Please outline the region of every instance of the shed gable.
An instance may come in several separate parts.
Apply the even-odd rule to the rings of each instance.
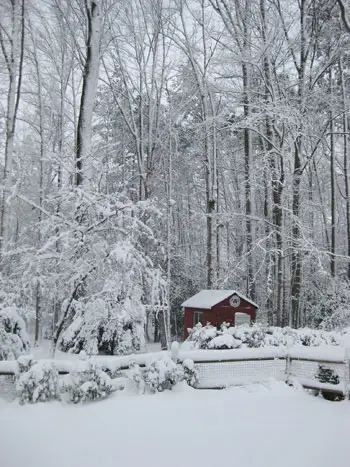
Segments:
[[[237,296],[241,300],[251,305],[257,309],[258,305],[240,293],[235,290],[203,290],[198,293],[182,303],[182,307],[186,308],[210,310],[223,302],[229,301],[233,296]],[[231,303],[230,307],[235,308]]]

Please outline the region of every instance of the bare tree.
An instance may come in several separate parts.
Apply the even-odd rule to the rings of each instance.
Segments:
[[[10,196],[12,184],[12,169],[14,146],[14,140],[17,116],[21,92],[24,53],[25,21],[25,0],[12,0],[10,4],[5,16],[5,22],[8,18],[9,30],[0,20],[0,45],[4,57],[8,75],[8,87],[7,100],[6,123],[5,161],[2,182],[2,187],[0,211],[0,255],[4,247],[9,227],[9,217],[10,213],[7,199]]]

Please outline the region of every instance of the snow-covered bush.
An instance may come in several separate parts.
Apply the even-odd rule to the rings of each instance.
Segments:
[[[294,329],[287,327],[282,328],[278,327],[265,327],[260,325],[231,327],[225,323],[219,330],[215,327],[210,325],[203,326],[200,324],[196,325],[189,333],[188,341],[192,348],[205,349],[224,349],[246,347],[285,346],[298,345],[309,346],[332,345],[336,346],[341,344],[342,340],[342,335],[334,331],[314,330],[306,328],[298,329]]]
[[[59,379],[58,371],[52,362],[36,362],[33,356],[23,356],[18,358],[18,371],[16,383],[16,388],[18,399],[21,404],[28,403],[44,402],[59,398],[59,393],[58,389]]]
[[[336,385],[339,384],[340,380],[338,374],[332,368],[328,368],[325,366],[320,364],[318,367],[318,371],[315,377],[317,379],[322,383],[327,383]]]
[[[218,334],[217,328],[208,324],[204,326],[199,322],[194,328],[188,330],[189,334],[188,340],[193,342],[193,348],[206,349],[213,338],[214,339]]]
[[[193,360],[189,359],[185,359],[182,364],[183,369],[184,373],[184,379],[187,383],[189,386],[194,387],[197,385],[198,381],[198,373],[195,368],[195,366]]]
[[[311,346],[313,347],[323,345],[336,345],[334,346],[340,345],[341,341],[341,336],[339,332],[333,331],[318,330],[314,330],[303,328],[297,331],[299,338],[301,344],[305,346]]]
[[[336,373],[334,369],[327,367],[323,365],[319,365],[318,370],[315,376],[321,383],[326,383],[336,385],[340,384],[340,379],[338,374]],[[332,401],[343,400],[344,398],[342,395],[334,392],[325,390],[320,390],[324,398]]]
[[[131,362],[129,369],[128,377],[131,382],[135,385],[139,394],[143,394],[145,391],[145,382],[144,371],[138,364],[132,363]]]
[[[117,387],[115,383],[101,367],[97,363],[90,360],[81,359],[77,364],[73,371],[63,377],[60,386],[60,390],[64,400],[75,403],[96,400],[105,398],[114,391],[116,391]]]
[[[247,346],[248,347],[252,348],[256,348],[263,347],[265,344],[265,338],[266,334],[262,328],[258,327],[254,327],[254,328],[251,333],[247,333],[246,339],[245,342]]]
[[[238,338],[234,334],[235,329],[224,323],[219,331],[215,326],[208,324],[204,326],[199,322],[193,329],[189,329],[189,335],[188,340],[191,344],[191,348],[204,349],[218,349],[239,348],[242,344],[242,335],[240,334]]]
[[[223,333],[222,335],[219,335],[213,338],[208,344],[207,348],[210,349],[232,349],[241,347],[241,341],[237,339],[234,338],[231,334],[227,333]]]
[[[15,306],[0,308],[0,360],[10,360],[18,358],[22,353],[28,351],[30,347],[28,335],[26,333],[24,320],[20,316],[18,310]]]
[[[33,355],[23,355],[17,359],[17,376],[23,373],[28,372],[33,365],[37,363]]]
[[[153,393],[157,392],[161,392],[165,390],[170,390],[178,383],[184,379],[184,371],[183,367],[178,365],[169,357],[166,357],[149,362],[143,370],[137,365],[133,365],[131,373],[131,378],[135,383],[140,393],[147,392]]]
[[[171,358],[165,356],[165,358],[158,360],[153,361],[147,365],[144,373],[145,377],[145,381],[146,387],[150,389],[151,392],[161,392],[165,390],[171,390],[178,382],[182,381],[184,376],[182,368],[177,365]]]
[[[161,271],[153,266],[149,258],[129,240],[117,242],[112,250],[104,267],[108,270],[109,276],[106,271],[101,275],[104,279],[96,278],[95,283],[88,285],[92,289],[96,289],[96,293],[87,298],[74,301],[70,306],[72,318],[68,327],[62,335],[59,344],[61,350],[78,353],[83,350],[90,354],[97,354],[124,355],[139,351],[144,346],[145,302],[149,305],[163,305],[165,298],[165,283],[162,277]]]
[[[350,284],[348,280],[345,280],[341,277],[331,277],[322,269],[317,272],[313,271],[309,276],[308,282],[308,286],[303,288],[303,298],[302,302],[305,303],[305,310],[306,322],[309,326],[326,330],[340,330],[345,327],[350,325]]]
[[[61,350],[76,353],[83,351],[90,355],[95,355],[99,353],[114,355],[123,355],[133,353],[139,351],[144,344],[144,310],[141,302],[136,302],[126,298],[123,302],[113,302],[99,298],[85,304],[81,303],[76,303],[76,313],[73,321],[63,334],[60,343]]]

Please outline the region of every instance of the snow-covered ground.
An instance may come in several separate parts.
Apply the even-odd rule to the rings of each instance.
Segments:
[[[46,359],[51,358],[50,349],[51,345],[51,341],[43,339],[38,347],[33,346],[30,352],[37,359]],[[59,360],[70,360],[74,361],[79,359],[79,355],[58,350],[56,350],[55,358]],[[147,343],[144,350],[146,352],[160,352],[161,348],[160,343]]]
[[[109,399],[84,405],[73,406],[60,403],[44,403],[24,406],[0,401],[0,467],[164,467],[211,467],[215,466],[264,467],[349,467],[350,406],[348,402],[331,402],[308,395],[302,391],[289,388],[282,383],[271,380],[267,385],[251,386],[218,391],[198,390],[180,386],[171,392],[140,396],[130,393],[117,393]]]

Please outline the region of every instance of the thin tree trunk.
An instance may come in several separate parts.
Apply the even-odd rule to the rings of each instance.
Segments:
[[[216,170],[216,227],[215,225],[216,231],[216,283],[218,284],[220,283],[221,273],[221,268],[220,247],[220,234],[222,225],[220,220],[219,218],[220,206],[219,202],[220,196],[219,179],[219,176],[218,167]]]
[[[61,335],[67,323],[70,316],[71,311],[73,302],[78,299],[80,291],[84,285],[86,280],[92,273],[96,271],[96,266],[92,266],[80,279],[78,279],[75,283],[74,287],[71,293],[69,298],[65,303],[65,307],[61,314],[61,318],[58,323],[57,327],[53,335],[51,350],[51,354],[52,358],[54,358],[58,343]],[[109,252],[104,259],[107,260],[110,254]]]
[[[158,315],[159,333],[160,338],[161,350],[165,350],[168,349],[167,340],[167,330],[166,332],[167,324],[166,313],[163,311],[159,311]]]
[[[154,341],[156,344],[159,340],[159,317],[160,316],[156,315],[154,317]]]
[[[265,100],[267,109],[267,113],[265,119],[265,123],[267,142],[267,150],[269,154],[269,161],[271,173],[272,197],[272,220],[275,227],[275,241],[276,245],[275,264],[276,295],[275,310],[275,315],[274,319],[279,327],[283,324],[282,299],[283,275],[283,265],[282,261],[283,255],[283,249],[282,226],[283,222],[282,199],[282,192],[284,184],[284,172],[282,156],[280,154],[280,166],[278,174],[278,168],[277,155],[274,148],[274,132],[269,111],[272,104],[271,100],[272,86],[271,71],[270,62],[268,54],[267,41],[267,32],[265,4],[265,0],[260,0],[260,9],[262,24],[262,34],[265,52],[264,59]]]
[[[348,118],[348,114],[346,110],[346,91],[342,62],[340,59],[339,64],[340,76],[340,80],[342,95],[343,106],[344,110],[343,117],[343,157],[344,179],[345,188],[346,208],[346,221],[347,243],[347,254],[350,259],[350,197],[348,165],[348,135],[349,129]],[[347,276],[350,281],[350,260],[347,267]]]
[[[335,155],[334,132],[334,121],[333,117],[332,100],[329,113],[330,126],[329,124],[330,138],[330,165],[331,187],[331,253],[330,262],[331,276],[335,278],[336,268],[336,260],[335,256],[336,244],[336,205],[335,182]],[[333,71],[331,66],[329,72],[329,90],[330,96],[332,99],[333,91]]]
[[[38,213],[38,233],[37,244],[40,248],[42,238],[41,233],[42,212],[43,198],[43,189],[44,167],[44,154],[45,150],[44,131],[44,123],[43,118],[44,109],[42,95],[42,87],[40,70],[35,39],[33,36],[33,31],[31,31],[32,35],[34,60],[37,80],[38,106],[39,108],[39,125],[40,147],[39,170],[39,195],[38,204],[39,208]],[[41,293],[40,280],[38,276],[37,280],[35,298],[35,332],[34,341],[35,345],[38,345],[39,339],[41,320]]]
[[[206,183],[206,201],[207,211],[206,215],[207,223],[207,240],[206,251],[207,273],[207,288],[212,289],[214,281],[214,272],[213,249],[213,216],[215,212],[215,201],[211,195],[211,181],[210,160],[208,152],[207,142],[205,145],[206,161],[205,177]]]
[[[274,305],[273,294],[273,281],[271,280],[271,276],[275,276],[275,261],[272,262],[273,264],[271,265],[271,261],[266,261],[266,305],[268,324],[270,325],[274,325],[274,316],[275,314],[273,309]],[[268,182],[269,178],[268,176],[267,169],[265,166],[264,171],[264,218],[267,220],[269,219],[269,195]],[[269,240],[271,227],[267,221],[265,226],[265,234],[267,245],[267,251],[271,250],[271,241]],[[265,141],[261,140],[263,153],[266,149]]]
[[[8,227],[9,218],[9,214],[6,200],[10,193],[12,184],[12,165],[14,146],[14,141],[16,122],[21,90],[24,49],[24,38],[25,34],[24,19],[24,0],[12,0],[12,16],[10,50],[6,50],[6,46],[1,28],[0,29],[0,44],[5,60],[9,76],[9,82],[7,100],[6,125],[4,168],[2,183],[3,186],[1,195],[0,218],[0,255],[1,255],[5,244]]]
[[[326,243],[326,247],[327,251],[330,251],[330,243],[328,229],[327,217],[326,214],[324,204],[320,183],[318,175],[317,168],[315,161],[313,161],[313,169],[315,174],[317,189],[319,197],[322,216],[323,222],[325,239]]]
[[[219,212],[220,208],[219,203],[220,194],[219,187],[219,175],[218,158],[217,135],[217,131],[216,118],[217,113],[214,98],[210,92],[209,95],[210,107],[212,119],[212,138],[211,136],[212,144],[212,197],[215,201],[216,206],[215,211],[215,224],[213,225],[215,236],[216,253],[215,258],[215,270],[213,270],[213,277],[217,285],[219,283],[220,275],[220,225]]]
[[[168,165],[168,198],[167,227],[167,303],[167,309],[164,313],[165,324],[166,344],[168,350],[170,350],[171,342],[171,322],[170,318],[171,314],[171,279],[172,245],[172,153],[171,136],[170,138],[169,156]]]
[[[293,216],[292,223],[292,267],[291,288],[292,300],[291,321],[289,324],[297,329],[299,320],[300,293],[301,289],[302,262],[300,250],[300,227],[299,222],[300,200],[301,167],[301,161],[300,157],[302,145],[301,144],[301,137],[298,136],[294,151],[293,189],[292,212]]]
[[[306,0],[300,0],[299,9],[300,7],[300,55],[299,64],[297,68],[298,74],[298,99],[300,111],[300,122],[296,139],[294,145],[294,161],[292,191],[292,267],[291,288],[292,302],[290,324],[297,329],[299,325],[300,297],[301,292],[302,270],[302,259],[300,245],[300,239],[301,235],[300,228],[300,187],[302,175],[302,164],[301,159],[303,151],[303,129],[302,118],[305,112],[304,106],[305,92],[305,72],[307,57],[305,22],[306,14]]]
[[[201,64],[199,65],[193,51],[191,40],[188,35],[187,26],[183,9],[184,3],[180,2],[179,12],[185,39],[185,48],[193,73],[196,83],[201,105],[201,113],[200,117],[204,128],[203,143],[203,155],[205,167],[204,169],[205,187],[206,215],[206,276],[207,288],[212,289],[214,282],[214,270],[215,254],[214,247],[215,237],[214,233],[216,205],[215,194],[215,182],[216,174],[211,131],[209,124],[209,118],[214,116],[209,112],[210,106],[210,91],[208,87],[206,71],[210,60],[210,54],[207,50],[205,20],[206,22],[205,11],[206,7],[205,2],[201,0],[201,18],[199,22],[201,30],[201,37],[203,49],[203,59]]]
[[[86,51],[86,60],[84,65],[83,78],[83,82],[77,133],[76,150],[76,186],[82,185],[83,180],[83,164],[90,153],[91,149],[91,135],[93,110],[98,80],[100,52],[100,41],[101,29],[100,14],[98,4],[93,0],[85,0],[85,6],[88,23],[88,37]]]
[[[244,128],[244,169],[245,191],[245,212],[246,218],[245,222],[246,230],[247,260],[247,295],[254,300],[255,296],[255,289],[253,267],[252,242],[253,243],[252,233],[251,212],[252,214],[251,199],[250,166],[252,147],[251,132],[248,128]],[[245,57],[243,57],[242,67],[243,85],[243,108],[245,120],[249,126],[250,108],[250,69]],[[249,0],[246,0],[244,8],[243,29],[243,51],[244,55],[248,55],[249,51],[249,39],[248,22],[250,15]]]
[[[255,290],[253,270],[252,243],[251,206],[251,194],[250,171],[251,147],[251,136],[249,128],[244,128],[244,168],[245,190],[245,211],[246,219],[245,223],[246,227],[247,262],[247,295],[253,299],[255,296]],[[246,120],[248,120],[250,114],[249,105],[249,85],[248,67],[245,63],[242,65],[243,81],[243,93],[244,97],[243,99],[244,115]]]

